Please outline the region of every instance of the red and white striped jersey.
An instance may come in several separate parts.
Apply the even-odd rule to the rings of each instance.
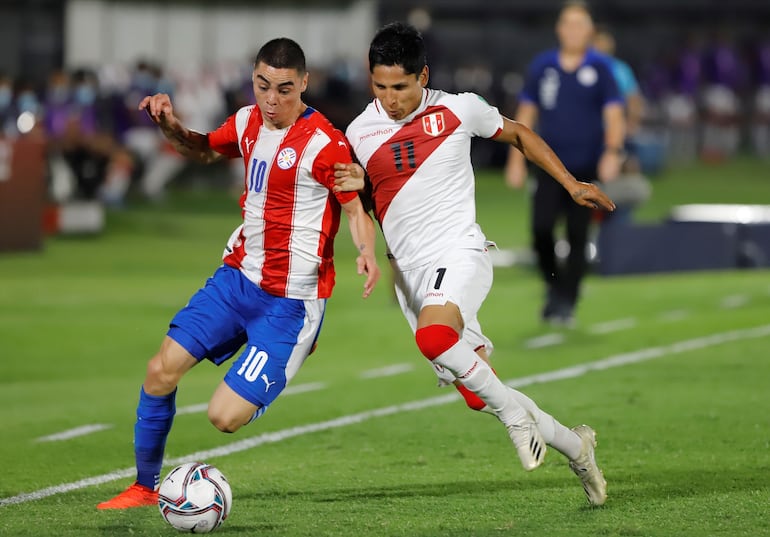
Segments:
[[[350,149],[343,135],[320,113],[309,107],[292,126],[274,131],[264,126],[261,112],[255,104],[240,109],[207,137],[212,149],[231,158],[242,157],[245,165],[244,192],[240,200],[243,222],[232,234],[223,253],[224,263],[238,269],[248,278],[268,293],[295,299],[329,298],[334,285],[333,241],[339,226],[341,204],[356,198],[356,193],[331,193],[334,182],[334,162],[351,162]]]
[[[400,121],[391,120],[376,98],[350,125],[346,133],[356,156],[370,177],[375,212],[390,252],[402,271],[435,261],[447,248],[465,245],[483,248],[485,237],[476,222],[475,201],[475,183],[470,154],[471,139],[475,136],[490,138],[497,136],[502,131],[503,119],[497,109],[489,105],[478,96],[470,93],[454,94],[425,88],[420,106],[411,114]]]

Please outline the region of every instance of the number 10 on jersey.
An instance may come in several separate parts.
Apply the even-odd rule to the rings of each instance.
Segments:
[[[248,182],[247,186],[249,191],[254,192],[261,192],[263,187],[267,169],[267,162],[254,158],[253,157],[250,164],[248,176]]]

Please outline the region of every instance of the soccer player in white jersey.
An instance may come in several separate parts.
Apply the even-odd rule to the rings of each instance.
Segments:
[[[96,507],[100,509],[119,509],[157,504],[157,491],[165,443],[174,418],[176,388],[183,375],[205,357],[219,366],[245,345],[243,352],[234,360],[209,402],[208,419],[222,432],[234,432],[261,415],[285,387],[313,349],[320,329],[326,302],[334,286],[333,243],[343,209],[360,255],[357,260],[359,274],[366,274],[363,297],[369,296],[380,274],[374,255],[375,229],[356,192],[334,192],[334,163],[351,161],[351,153],[343,134],[319,113],[300,100],[308,80],[303,50],[292,40],[280,37],[265,44],[257,54],[252,78],[257,105],[242,108],[217,129],[205,135],[188,130],[176,119],[169,96],[161,93],[144,99],[138,107],[147,111],[180,153],[205,163],[225,157],[242,158],[245,165],[244,192],[240,200],[243,222],[232,234],[223,253],[224,263],[174,318],[158,352],[150,361],[140,394],[134,438],[137,479],[127,490]]]
[[[525,156],[550,173],[580,205],[614,210],[613,202],[593,185],[577,181],[540,137],[526,127],[504,117],[475,94],[452,94],[427,88],[428,74],[424,44],[418,31],[403,23],[393,23],[381,29],[370,44],[369,59],[374,99],[350,125],[346,134],[355,154],[369,177],[374,214],[381,226],[395,274],[396,293],[403,312],[415,334],[417,346],[444,381],[454,382],[472,409],[492,411],[506,427],[526,471],[541,465],[548,444],[566,456],[574,472],[581,478],[590,503],[600,506],[606,499],[606,483],[594,459],[595,432],[588,426],[569,429],[539,408],[529,397],[502,384],[486,360],[491,344],[481,331],[476,315],[492,284],[492,267],[487,250],[488,242],[475,220],[474,175],[470,158],[470,142],[476,135],[516,146]],[[358,165],[338,165],[338,189],[362,188],[363,171]]]

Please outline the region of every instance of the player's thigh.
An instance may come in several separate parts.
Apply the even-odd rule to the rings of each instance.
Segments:
[[[185,307],[180,310],[171,321],[167,335],[185,349],[198,361],[207,358],[218,365],[235,354],[246,341],[246,332],[241,312],[238,303],[245,298],[240,295],[249,290],[249,282],[243,282],[244,276],[237,270],[223,265],[207,281],[204,287],[198,290],[191,298]]]
[[[247,324],[248,341],[242,352],[232,364],[223,381],[236,393],[244,399],[257,407],[266,407],[270,405],[293,377],[309,355],[318,336],[323,320],[326,300],[297,300],[278,297],[274,297],[260,315],[250,320]]]
[[[445,253],[425,274],[421,311],[418,320],[418,327],[434,324],[437,319],[461,323],[461,330],[470,320],[475,318],[492,285],[493,274],[491,260],[485,248],[458,248]],[[455,318],[459,311],[460,319]]]
[[[417,317],[419,313],[422,301],[422,290],[424,287],[423,281],[424,277],[424,271],[419,269],[407,271],[400,271],[395,264],[393,264],[394,284],[396,298],[400,308],[413,333],[417,330]]]

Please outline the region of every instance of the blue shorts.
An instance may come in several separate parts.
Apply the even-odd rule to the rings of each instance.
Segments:
[[[224,379],[228,386],[245,399],[260,407],[266,407],[278,396],[298,370],[313,348],[321,328],[326,299],[306,300],[278,297],[265,292],[236,269],[225,265],[219,268],[203,287],[194,294],[188,303],[172,320],[167,334],[199,361],[206,358],[218,365],[232,357],[245,344],[244,350],[231,365]]]

